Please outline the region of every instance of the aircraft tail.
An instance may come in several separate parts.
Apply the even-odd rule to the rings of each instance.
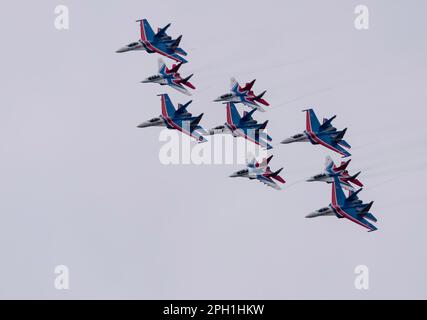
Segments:
[[[187,111],[187,107],[193,102],[191,99],[190,101],[184,104],[178,104],[178,107],[175,113],[176,114],[180,114],[188,112]]]
[[[273,157],[273,155],[269,156],[268,158],[264,158],[261,163],[258,164],[258,167],[263,167],[267,166]]]
[[[256,96],[254,100],[266,106],[267,106],[271,105],[264,99],[263,98],[263,97],[267,91],[266,90],[260,94],[257,96]]]
[[[282,167],[281,169],[277,170],[277,171],[270,174],[269,173],[269,177],[274,179],[282,183],[283,183],[287,182],[279,175],[280,173],[283,169]]]
[[[191,74],[191,75],[181,80],[180,83],[181,83],[192,89],[196,89],[194,85],[190,82],[189,81],[193,76],[193,74]]]
[[[176,50],[179,46],[180,42],[182,38],[182,35],[179,36],[179,37],[172,42],[173,43],[169,45],[169,49],[172,49],[170,50],[176,51]]]
[[[172,73],[177,73],[182,65],[183,63],[181,62],[177,64],[173,64],[171,69],[169,71]]]
[[[193,120],[191,122],[190,126],[190,130],[193,131],[197,128],[204,114],[202,113]]]
[[[332,121],[336,118],[336,115],[335,115],[329,119],[324,119],[322,124],[320,126],[319,130],[321,131],[326,129],[331,126]]]
[[[346,127],[344,130],[340,131],[333,136],[333,139],[336,141],[334,142],[340,143],[344,137],[346,133],[347,129]]]
[[[348,142],[344,140],[341,140],[337,143],[340,144],[342,146],[350,149],[351,147],[351,146]]]
[[[375,216],[369,212],[373,205],[374,201],[371,201],[371,202],[367,204],[360,210],[359,215],[360,215],[374,222],[377,222],[377,220]]]
[[[181,55],[186,56],[188,55],[187,52],[182,49],[183,48],[177,47],[175,50],[175,52]]]
[[[256,79],[254,79],[254,80],[248,83],[242,88],[240,88],[242,92],[243,91],[250,91],[255,83],[256,81]]]
[[[348,159],[350,160],[343,162],[345,161],[341,162],[340,166],[335,168],[335,171],[344,171],[348,166],[351,161],[351,159]]]
[[[350,177],[348,180],[354,184],[360,187],[363,187],[363,183],[359,180],[357,178],[360,174],[362,172],[358,172],[358,173]]]
[[[265,129],[269,121],[267,120],[257,128],[257,131],[260,131]]]

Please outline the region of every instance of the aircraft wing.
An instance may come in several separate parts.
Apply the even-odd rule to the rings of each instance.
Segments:
[[[245,105],[253,109],[255,109],[261,112],[265,112],[265,109],[259,105],[255,102],[247,99],[245,97],[241,97],[241,102]]]
[[[258,175],[257,178],[259,181],[277,190],[281,190],[280,186],[275,183],[272,179],[263,175]]]
[[[258,134],[255,132],[257,131],[252,128],[243,128],[237,127],[232,131],[237,135],[242,137],[249,141],[250,141],[268,150],[272,149],[273,147],[267,142]]]
[[[340,145],[334,141],[332,137],[329,135],[323,135],[319,136],[316,134],[312,132],[308,132],[309,136],[316,142],[324,146],[329,149],[334,151],[340,154],[344,157],[347,157],[351,155],[349,152]]]
[[[180,84],[175,82],[175,81],[172,80],[168,85],[176,90],[189,96],[191,96],[191,92],[188,91],[185,87]]]
[[[191,137],[198,141],[199,143],[203,142],[207,142],[207,139],[203,136],[207,134],[207,133],[205,129],[198,125],[193,128],[192,129],[192,124],[190,120],[186,119],[183,120],[179,119],[170,119],[170,123],[174,128]]]

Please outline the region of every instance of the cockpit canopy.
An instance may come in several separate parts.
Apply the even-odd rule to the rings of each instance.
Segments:
[[[247,169],[244,169],[240,170],[237,172],[235,173],[238,175],[246,174],[248,171]]]
[[[305,135],[303,134],[299,133],[301,134],[297,134],[292,137],[293,139],[297,139],[302,137]]]
[[[129,48],[134,47],[140,44],[137,42],[132,42],[134,43],[130,43],[128,46]]]
[[[325,207],[318,210],[319,213],[325,212],[329,210],[329,207]]]
[[[318,174],[313,177],[315,179],[319,179],[327,176],[324,174]]]
[[[152,81],[153,80],[159,79],[161,77],[158,75],[155,75],[148,77],[148,80]]]
[[[224,99],[229,98],[233,96],[232,94],[228,93],[229,94],[225,94],[220,97],[222,99]]]
[[[221,126],[218,126],[213,129],[215,130],[221,130],[225,128],[222,124]]]
[[[148,121],[148,122],[152,123],[160,121],[160,118],[156,117],[157,118],[153,118]]]

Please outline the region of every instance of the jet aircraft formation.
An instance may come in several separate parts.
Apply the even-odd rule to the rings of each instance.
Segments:
[[[208,142],[207,137],[217,134],[230,134],[236,137],[241,137],[267,150],[273,149],[272,138],[265,130],[268,124],[268,120],[260,124],[252,117],[256,111],[263,112],[271,105],[264,99],[265,91],[259,94],[254,93],[253,89],[256,79],[242,86],[232,77],[230,91],[218,97],[213,101],[224,103],[226,108],[226,123],[206,131],[200,124],[204,113],[194,116],[187,110],[192,101],[175,106],[167,93],[160,94],[161,114],[140,124],[138,128],[157,126],[180,131],[194,139],[199,143]],[[335,216],[339,218],[345,218],[371,231],[378,230],[371,222],[378,222],[370,210],[374,202],[365,203],[357,197],[364,185],[358,180],[359,172],[350,176],[347,168],[351,160],[346,161],[337,166],[330,157],[327,157],[324,171],[307,179],[308,182],[316,181],[325,182],[332,185],[332,199],[330,205],[308,214],[307,219],[322,216]],[[159,54],[174,61],[173,65],[169,68],[163,60],[159,58],[158,63],[158,73],[148,77],[141,83],[156,83],[162,86],[168,86],[184,94],[189,95],[197,88],[189,81],[193,74],[182,78],[179,71],[188,61],[182,57],[188,54],[179,46],[183,36],[174,39],[166,33],[171,24],[159,29],[155,33],[147,19],[137,20],[140,27],[140,39],[115,51],[119,53],[134,51],[142,51]],[[313,109],[304,109],[306,119],[305,130],[281,141],[281,145],[296,142],[309,142],[314,145],[320,145],[340,155],[344,158],[351,156],[348,150],[352,147],[344,138],[348,128],[338,129],[333,126],[332,121],[337,117],[325,118],[321,124]],[[255,158],[250,159],[244,168],[230,175],[230,177],[243,177],[252,180],[257,180],[277,190],[281,189],[280,184],[287,183],[280,175],[283,168],[273,172],[270,167],[271,156],[260,161]],[[252,110],[241,113],[237,107],[238,103]],[[360,187],[357,191],[355,186]]]

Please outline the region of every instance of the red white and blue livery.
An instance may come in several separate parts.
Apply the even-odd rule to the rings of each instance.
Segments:
[[[253,82],[248,83],[242,88],[237,81],[233,77],[231,80],[231,91],[228,93],[222,95],[213,101],[216,102],[226,102],[241,103],[249,107],[260,111],[265,112],[261,105],[269,106],[269,104],[265,99],[264,101],[263,97],[267,91],[265,91],[258,95],[256,95],[252,89],[254,84],[256,80],[251,81]]]
[[[348,165],[351,161],[351,159],[344,162],[341,162],[340,166],[336,166],[331,157],[326,157],[326,164],[324,172],[313,176],[306,180],[309,182],[318,181],[325,182],[329,184],[334,181],[334,177],[338,177],[342,187],[349,191],[355,191],[353,184],[360,187],[363,187],[363,185],[357,178],[361,172],[359,172],[351,176],[347,170]]]
[[[176,39],[172,39],[166,32],[171,24],[166,25],[164,28],[159,28],[155,34],[149,23],[146,19],[138,20],[136,21],[140,23],[140,38],[137,42],[133,42],[121,48],[115,52],[120,53],[131,51],[138,51],[142,50],[151,53],[157,53],[178,62],[186,63],[187,61],[181,56],[187,56],[187,53],[183,49],[179,47],[182,36],[180,36]]]
[[[370,222],[377,222],[377,220],[373,214],[369,212],[374,202],[364,203],[358,198],[358,194],[362,189],[355,192],[350,192],[347,198],[341,186],[341,183],[338,177],[334,177],[332,184],[332,201],[329,206],[318,210],[306,216],[306,218],[313,218],[321,216],[332,216],[334,215],[339,218],[345,218],[369,230],[369,232],[377,230],[377,228]]]
[[[143,128],[155,126],[160,127],[164,127],[177,130],[197,140],[199,143],[208,141],[203,136],[208,134],[199,124],[203,116],[203,113],[196,117],[187,111],[187,107],[193,102],[190,101],[183,105],[179,104],[176,110],[167,94],[161,94],[161,104],[162,114],[158,117],[149,120],[139,125],[138,128]]]
[[[162,59],[159,59],[159,69],[158,74],[151,76],[140,82],[145,83],[156,83],[162,85],[162,86],[167,85],[178,91],[187,95],[191,96],[191,92],[187,88],[195,89],[195,86],[189,81],[193,74],[190,75],[184,78],[183,79],[178,71],[182,65],[181,61],[179,64],[173,64],[170,70],[163,61]]]
[[[261,147],[268,150],[273,148],[269,143],[273,139],[264,131],[268,123],[268,120],[261,124],[257,124],[259,123],[251,117],[256,110],[257,109],[252,110],[249,112],[244,112],[243,116],[240,115],[234,103],[230,102],[226,104],[226,113],[227,121],[224,125],[218,126],[210,130],[209,133],[210,135],[219,134],[225,134],[229,133],[236,137],[242,137],[247,140],[252,142]]]
[[[306,130],[302,133],[295,135],[282,141],[281,144],[287,144],[295,142],[306,142],[308,141],[315,145],[321,145],[329,149],[342,155],[343,158],[351,155],[346,149],[351,147],[343,138],[348,128],[339,131],[330,123],[337,117],[335,116],[329,119],[324,119],[321,125],[313,109],[304,110],[304,111],[306,112]]]
[[[238,171],[229,176],[232,177],[242,177],[247,178],[251,180],[257,180],[277,190],[281,190],[280,186],[277,182],[284,184],[285,180],[279,175],[283,168],[280,169],[274,172],[270,169],[269,163],[273,156],[271,156],[265,159],[264,158],[261,162],[257,162],[255,158],[247,163],[247,168]]]

